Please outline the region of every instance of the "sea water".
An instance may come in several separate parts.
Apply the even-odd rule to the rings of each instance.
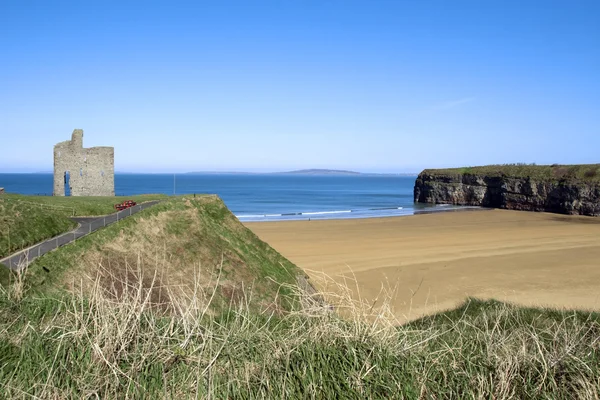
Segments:
[[[231,211],[243,222],[266,221],[384,217],[410,215],[419,212],[435,211],[444,208],[413,203],[413,190],[416,176],[376,175],[354,175],[342,176],[320,175],[269,174],[115,174],[115,191],[117,195],[127,196],[139,194],[159,193],[172,195],[193,194],[218,194]],[[51,174],[0,174],[0,186],[10,193],[45,195],[52,195],[53,178]]]

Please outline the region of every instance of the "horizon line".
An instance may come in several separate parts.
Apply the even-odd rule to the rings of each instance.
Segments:
[[[304,174],[356,175],[419,175],[418,171],[397,172],[385,171],[365,171],[338,169],[316,168],[308,168],[306,169],[263,171],[233,170],[214,170],[164,171],[146,171],[116,170],[114,174],[167,174],[171,175],[176,174],[242,174],[246,175],[251,174],[255,175],[282,174]],[[28,170],[16,170],[11,171],[0,171],[0,174],[53,174],[54,170],[40,170],[36,171]]]

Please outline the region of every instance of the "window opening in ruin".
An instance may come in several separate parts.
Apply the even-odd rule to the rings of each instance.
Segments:
[[[80,168],[80,176],[82,176],[82,168]]]
[[[64,194],[65,196],[69,196],[71,195],[70,180],[70,175],[69,171],[66,171],[64,174]]]
[[[104,177],[104,172],[102,169],[101,174],[101,176]]]

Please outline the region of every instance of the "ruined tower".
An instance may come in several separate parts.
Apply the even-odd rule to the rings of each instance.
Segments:
[[[54,184],[53,195],[58,196],[65,196],[68,192],[72,196],[114,196],[114,147],[103,147],[83,148],[83,129],[74,129],[71,140],[58,143],[54,147]]]

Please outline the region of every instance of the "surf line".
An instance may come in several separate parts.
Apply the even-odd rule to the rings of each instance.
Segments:
[[[384,208],[373,208],[358,210],[345,210],[329,211],[307,212],[297,212],[277,214],[268,214],[246,215],[236,215],[237,218],[264,218],[273,217],[294,216],[298,216],[307,215],[305,216],[314,215],[323,215],[340,214],[357,212],[374,211],[379,211],[402,210],[404,207],[386,207]]]

